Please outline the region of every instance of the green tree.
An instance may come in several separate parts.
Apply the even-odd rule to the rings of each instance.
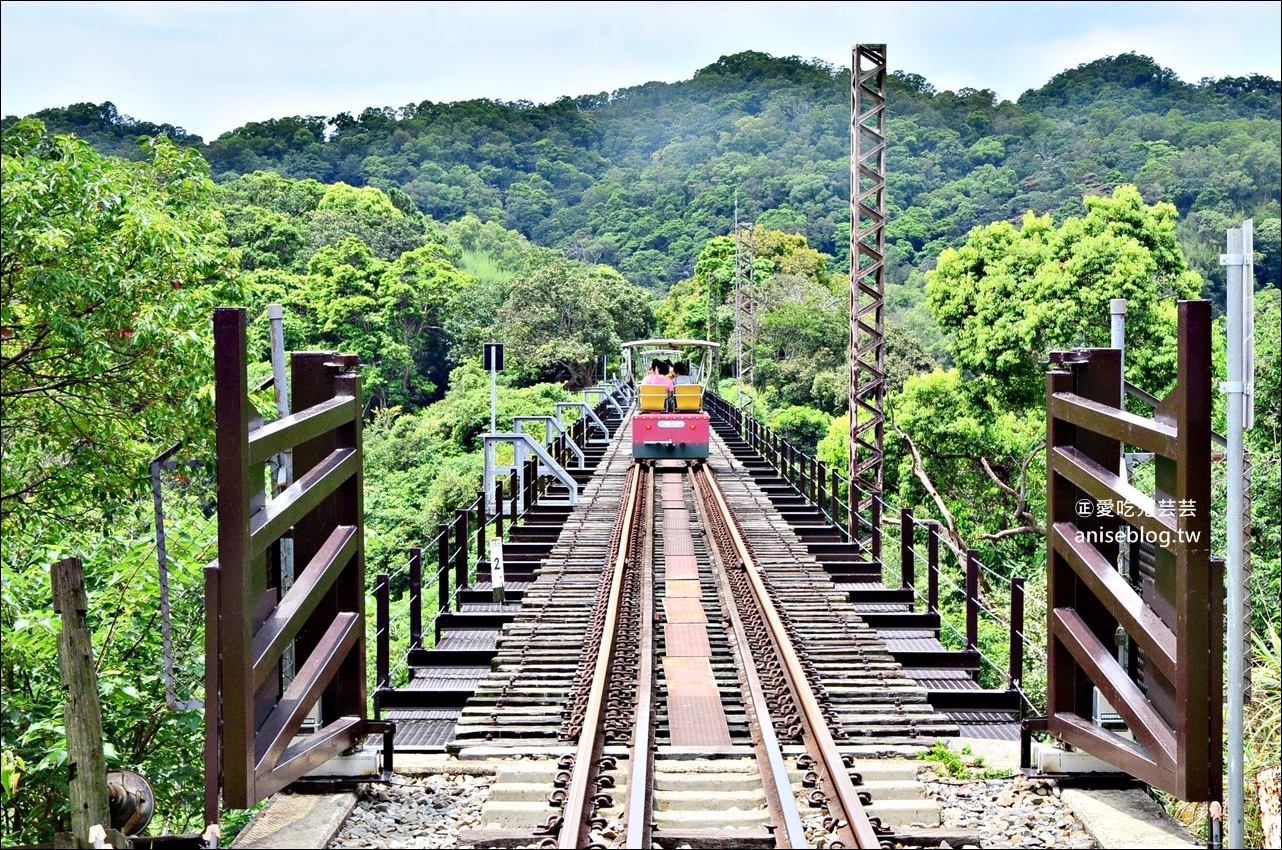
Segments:
[[[1169,204],[1146,205],[1134,187],[1122,186],[1109,197],[1086,197],[1087,216],[1069,219],[1057,228],[1049,216],[1026,215],[1019,229],[1004,221],[974,230],[962,248],[944,250],[927,283],[928,303],[941,327],[955,334],[954,357],[958,366],[974,378],[973,391],[997,406],[1024,408],[1039,403],[1044,393],[1044,360],[1050,349],[1108,345],[1108,300],[1127,298],[1128,377],[1155,393],[1164,392],[1173,372],[1176,299],[1197,297],[1201,282],[1196,274],[1188,271],[1175,235],[1176,210]]]
[[[26,769],[4,796],[0,814],[4,844],[48,843],[67,822],[66,741],[60,720],[66,690],[58,680],[56,617],[49,608],[49,563],[66,553],[84,560],[104,717],[104,748],[109,765],[139,769],[154,783],[162,828],[182,832],[198,826],[201,716],[168,711],[158,667],[137,660],[158,659],[157,586],[149,508],[138,509],[150,458],[176,440],[195,456],[210,451],[211,307],[236,298],[228,277],[237,260],[227,246],[222,218],[211,205],[213,186],[199,152],[177,148],[161,137],[146,141],[136,162],[103,157],[82,140],[51,134],[36,120],[8,126],[3,136],[3,303],[0,321],[2,452],[3,593],[0,598],[4,651],[0,664],[0,745],[6,766],[21,763]],[[205,490],[173,507],[170,558],[176,642],[199,645],[201,571],[212,549],[188,546],[210,528],[204,512],[213,494]],[[200,681],[190,658],[176,665],[188,685]]]
[[[222,217],[209,205],[212,185],[201,155],[160,138],[147,143],[148,158],[137,163],[102,157],[85,142],[64,136],[49,136],[39,121],[23,121],[5,131],[3,139],[3,300],[0,342],[4,428],[0,509],[9,542],[17,531],[40,537],[76,520],[85,508],[109,509],[138,493],[146,475],[146,462],[160,444],[199,431],[209,411],[210,353],[210,307],[232,294],[227,280],[235,259],[228,250]]]
[[[386,193],[372,187],[358,188],[339,183],[327,188],[310,218],[309,231],[313,250],[336,243],[347,237],[358,238],[369,246],[374,255],[384,261],[392,261],[405,252],[420,247],[427,241],[422,216],[416,212],[408,215],[394,205]]]
[[[793,405],[773,412],[769,419],[768,424],[777,434],[800,449],[807,454],[814,454],[817,446],[828,432],[833,418],[810,407]]]
[[[1175,209],[1168,204],[1146,205],[1133,187],[1122,186],[1107,197],[1086,197],[1086,217],[1071,217],[1057,228],[1049,217],[1026,216],[1019,229],[1004,221],[974,230],[964,247],[944,251],[926,286],[928,303],[941,327],[953,334],[952,355],[958,369],[911,376],[889,400],[891,434],[887,447],[887,480],[898,487],[901,503],[924,508],[944,521],[947,542],[958,552],[984,541],[996,549],[991,561],[1024,564],[1038,551],[1042,532],[1045,368],[1049,350],[1109,345],[1108,301],[1119,297],[1127,299],[1128,378],[1157,395],[1165,394],[1175,376],[1175,300],[1197,296],[1201,280],[1187,269],[1175,235]]]
[[[379,281],[377,292],[378,312],[389,341],[382,353],[383,358],[396,361],[399,372],[399,392],[394,394],[393,403],[419,406],[448,380],[447,364],[451,354],[447,326],[448,316],[465,291],[475,280],[464,274],[440,256],[440,245],[428,245],[403,254],[390,265]]]
[[[621,328],[630,338],[641,338],[653,323],[648,294],[634,290],[618,273],[605,267],[590,268],[569,260],[559,259],[547,263],[513,281],[509,297],[500,311],[499,329],[516,364],[540,374],[544,371],[564,369],[575,386],[588,386],[596,380],[600,357],[618,352]]]

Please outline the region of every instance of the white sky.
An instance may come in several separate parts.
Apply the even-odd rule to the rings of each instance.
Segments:
[[[889,68],[921,74],[938,89],[987,88],[1009,100],[1078,64],[1129,51],[1147,55],[1188,82],[1229,75],[1282,76],[1282,2],[751,2],[488,2],[33,2],[6,0],[0,6],[0,112],[16,116],[75,103],[112,101],[121,113],[142,120],[176,125],[210,140],[245,123],[297,115],[331,116],[376,107],[485,98],[541,102],[657,81],[683,80],[723,55],[749,50],[848,65],[853,43],[887,43]]]

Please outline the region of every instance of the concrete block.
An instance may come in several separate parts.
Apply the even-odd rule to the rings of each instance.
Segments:
[[[1060,792],[1062,802],[1071,809],[1100,847],[1109,850],[1125,848],[1132,850],[1158,850],[1163,847],[1178,850],[1192,850],[1201,846],[1185,829],[1167,814],[1165,810],[1140,790],[1105,790],[1065,789]]]
[[[330,759],[306,775],[310,777],[350,777],[377,776],[381,774],[381,760],[377,754],[365,752],[359,752],[351,755],[341,755]]]
[[[325,848],[337,834],[343,823],[356,805],[357,795],[353,793],[313,795],[278,794],[272,797],[264,807],[228,846],[232,848],[296,848],[302,850]]]
[[[1045,773],[1122,773],[1117,768],[1082,751],[1070,751],[1035,741],[1032,746],[1032,759],[1034,767]]]
[[[904,826],[916,824],[932,827],[940,825],[940,812],[938,803],[933,800],[891,800],[877,801],[874,796],[874,805],[865,808],[869,817],[879,817],[885,825]]]

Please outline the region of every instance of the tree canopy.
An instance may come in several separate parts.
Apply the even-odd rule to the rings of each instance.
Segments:
[[[1069,218],[1057,228],[1049,216],[1026,215],[1019,229],[1004,221],[974,230],[963,247],[943,251],[926,284],[927,302],[943,330],[954,334],[953,358],[997,408],[1034,406],[1044,399],[1044,367],[1049,350],[1109,344],[1108,307],[1111,298],[1127,298],[1128,375],[1139,384],[1163,392],[1174,362],[1175,300],[1196,297],[1202,281],[1187,268],[1175,235],[1175,209],[1169,204],[1146,205],[1135,188],[1126,185],[1107,197],[1086,197],[1086,216]]]
[[[848,265],[849,70],[818,61],[749,51],[722,57],[684,81],[638,85],[539,104],[485,100],[372,107],[354,115],[285,117],[243,125],[207,143],[173,128],[120,115],[110,102],[44,110],[37,115],[61,132],[74,131],[106,151],[133,157],[137,135],[168,131],[177,143],[200,147],[220,181],[265,170],[325,184],[376,187],[442,222],[472,214],[587,262],[611,264],[636,284],[663,290],[690,276],[705,242],[732,229],[734,218],[802,236],[840,269]],[[1080,198],[1135,184],[1145,202],[1170,201],[1182,218],[1254,217],[1258,225],[1278,220],[1282,100],[1278,81],[1257,75],[1186,82],[1147,56],[1124,52],[1068,69],[1011,103],[982,88],[939,91],[920,75],[900,71],[888,75],[888,271],[891,282],[920,281],[944,247],[958,247],[972,229],[998,221],[1019,222],[1027,211],[1061,220],[1080,211]],[[1217,264],[1217,220],[1182,228],[1178,235],[1193,270],[1201,274],[1210,296],[1222,302],[1223,271]],[[378,257],[392,260],[391,247],[369,243]]]
[[[147,143],[147,158],[131,162],[103,156],[83,140],[48,134],[40,121],[13,124],[3,135],[3,251],[0,365],[3,370],[3,481],[0,504],[7,530],[31,523],[67,527],[88,507],[110,506],[139,491],[149,458],[208,414],[211,367],[210,307],[234,294],[227,278],[235,257],[227,248],[223,218],[210,202],[213,187],[204,161],[196,150],[179,148],[162,137]]]

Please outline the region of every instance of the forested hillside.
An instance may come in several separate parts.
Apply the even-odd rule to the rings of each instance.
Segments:
[[[201,149],[218,180],[263,169],[289,177],[403,190],[421,211],[446,221],[471,213],[586,260],[611,264],[636,284],[660,288],[687,278],[706,239],[729,231],[737,198],[742,219],[801,235],[842,269],[846,263],[849,129],[848,69],[749,51],[720,59],[686,81],[643,85],[538,104],[477,101],[371,107],[356,116],[290,116],[247,124],[206,143],[172,128],[122,117],[110,103],[45,110],[37,115],[55,132],[75,132],[111,154],[134,155],[137,135],[162,132]],[[1278,286],[1279,82],[1260,76],[1186,82],[1146,57],[1126,53],[1067,70],[1013,102],[998,102],[992,90],[938,91],[920,75],[899,72],[889,77],[889,180],[891,281],[916,284],[943,246],[955,245],[974,227],[1032,212],[1062,217],[1081,212],[1081,198],[1133,182],[1147,201],[1171,201],[1180,215],[1180,242],[1213,297],[1223,289],[1217,243],[1227,222],[1253,216],[1268,262],[1256,273]]]
[[[201,646],[202,568],[216,553],[212,452],[210,308],[229,303],[248,307],[253,354],[267,360],[266,304],[284,304],[286,349],[335,349],[360,355],[366,409],[365,501],[369,575],[400,564],[480,486],[479,436],[489,424],[489,384],[478,363],[483,341],[508,343],[498,402],[499,430],[599,379],[603,356],[616,368],[620,342],[656,332],[742,344],[753,374],[737,387],[733,357],[721,357],[722,394],[752,396],[756,415],[803,450],[844,469],[848,443],[848,70],[752,52],[725,57],[678,84],[654,83],[540,104],[481,101],[367,109],[359,115],[281,117],[243,126],[207,143],[175,127],[123,117],[112,104],[78,104],[4,121],[3,438],[2,754],[0,837],[4,844],[47,842],[68,811],[49,564],[70,553],[85,560],[111,763],[140,770],[155,784],[166,828],[181,832],[200,819],[200,713],[177,707],[161,676],[156,533],[148,461],[170,448],[192,462],[165,480],[175,644]],[[1025,576],[1036,599],[1045,553],[1044,367],[1049,350],[1108,343],[1108,299],[1128,298],[1128,379],[1159,395],[1174,381],[1175,300],[1201,294],[1222,303],[1225,228],[1255,218],[1257,289],[1257,423],[1246,439],[1254,464],[1255,627],[1277,631],[1282,467],[1279,225],[1282,88],[1263,76],[1186,83],[1145,57],[1123,54],[1068,70],[1010,103],[986,91],[937,92],[925,78],[901,72],[890,77],[886,500],[941,522],[948,550],[979,549],[992,577]],[[735,208],[753,224],[752,316],[735,325]],[[203,660],[181,652],[175,673],[178,700],[201,697]],[[1224,551],[1224,464],[1216,464],[1216,548]],[[984,650],[1001,658],[1004,634],[984,634]],[[276,412],[265,392],[254,398],[266,419]],[[1276,753],[1276,723],[1257,750]],[[1038,692],[1037,665],[1030,661],[1027,689]],[[250,384],[271,373],[260,361]]]

